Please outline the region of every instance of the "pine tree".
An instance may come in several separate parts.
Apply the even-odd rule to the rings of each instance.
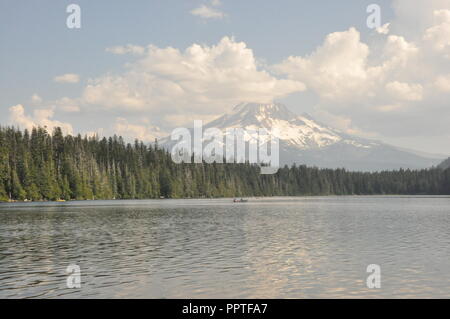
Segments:
[[[156,144],[148,146],[138,141],[128,145],[121,137],[116,136],[100,139],[94,137],[63,135],[60,129],[55,129],[51,135],[43,128],[33,128],[31,133],[8,127],[0,127],[0,201],[15,200],[100,199],[158,198],[162,196],[169,198],[272,196],[327,195],[416,194],[450,194],[450,171],[439,168],[419,170],[402,170],[371,173],[357,172],[348,172],[342,169],[321,169],[295,165],[281,168],[275,175],[261,175],[259,166],[247,163],[224,164],[214,163],[190,163],[174,164],[168,151],[162,149]]]

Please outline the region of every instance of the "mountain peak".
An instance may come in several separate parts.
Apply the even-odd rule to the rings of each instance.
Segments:
[[[289,110],[285,105],[278,103],[240,103],[234,107],[230,115],[233,114],[238,114],[242,115],[253,116],[277,118],[282,118],[287,120],[292,119],[297,116]]]
[[[243,127],[253,126],[269,128],[271,121],[276,120],[291,121],[296,119],[299,117],[289,110],[285,105],[278,103],[240,103],[233,108],[230,112],[207,124],[208,127],[216,127],[220,128],[233,127]]]
[[[239,112],[243,110],[261,110],[259,111],[268,110],[274,110],[287,109],[285,105],[278,103],[249,103],[245,102],[237,105],[233,108],[233,111]]]
[[[299,116],[289,110],[285,105],[278,103],[270,103],[266,104],[260,103],[241,103],[234,107],[231,112],[207,124],[206,127],[215,127],[220,129],[233,128],[242,128],[248,130],[254,130],[260,128],[264,128],[271,132],[276,137],[290,145],[301,149],[318,148],[330,145],[338,142],[343,139],[337,132],[316,122],[311,116]]]

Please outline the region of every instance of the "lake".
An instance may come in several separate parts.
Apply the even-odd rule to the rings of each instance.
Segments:
[[[95,201],[55,203],[0,203],[0,297],[7,298],[342,298],[427,298],[450,297],[450,197],[360,196],[340,197],[250,198],[248,203],[233,203],[231,199]],[[367,267],[372,264],[379,265],[381,272],[381,289],[369,289],[366,284]],[[81,272],[81,287],[69,289],[66,282],[69,275],[66,271],[69,265],[77,265]]]

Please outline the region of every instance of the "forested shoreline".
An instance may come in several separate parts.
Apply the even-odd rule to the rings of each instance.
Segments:
[[[0,201],[17,201],[116,199],[189,198],[268,196],[336,195],[450,195],[450,169],[433,168],[420,170],[401,170],[370,173],[362,172],[349,172],[343,169],[321,169],[297,165],[281,168],[275,175],[260,175],[260,168],[256,165],[246,163],[232,164],[195,164],[187,163],[177,164],[173,162],[168,152],[155,144],[147,145],[139,141],[127,143],[119,136],[104,138],[63,135],[61,129],[57,128],[49,134],[44,128],[35,128],[30,132],[11,127],[0,127]]]

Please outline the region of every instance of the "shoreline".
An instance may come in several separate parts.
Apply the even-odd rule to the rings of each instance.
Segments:
[[[333,194],[329,195],[284,195],[268,196],[228,197],[202,197],[170,198],[140,198],[118,199],[90,199],[80,200],[76,199],[66,200],[56,200],[58,201],[44,200],[35,201],[27,200],[24,201],[22,200],[0,201],[0,204],[9,204],[40,203],[59,203],[82,202],[114,201],[122,202],[123,201],[143,201],[156,200],[160,201],[165,200],[209,200],[228,199],[232,200],[236,198],[253,199],[287,198],[297,198],[320,197],[367,197],[374,197],[372,198],[381,197],[383,198],[388,197],[413,197],[430,198],[445,197],[450,198],[450,195],[440,194],[442,195],[436,194],[356,194],[338,195]]]

